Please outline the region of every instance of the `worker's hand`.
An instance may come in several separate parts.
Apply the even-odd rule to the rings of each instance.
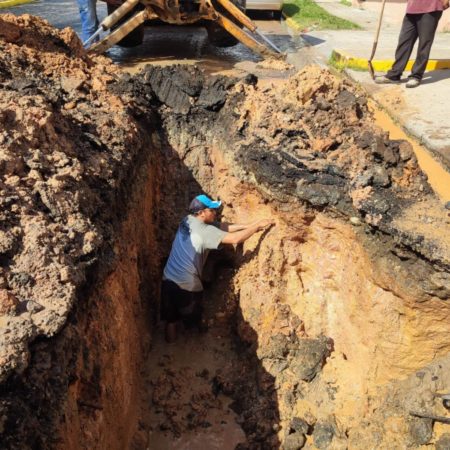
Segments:
[[[441,0],[443,5],[444,10],[448,8],[449,8],[449,0]]]
[[[272,219],[263,219],[259,221],[258,220],[257,227],[258,225],[258,230],[260,231],[270,227],[271,226],[275,224],[275,221]]]

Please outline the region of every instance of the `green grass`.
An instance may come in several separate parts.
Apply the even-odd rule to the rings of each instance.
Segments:
[[[292,19],[295,23],[298,29],[303,31],[312,30],[321,30],[326,29],[333,30],[362,29],[359,25],[344,19],[339,18],[330,14],[312,0],[287,0],[283,6],[283,12],[285,16]]]
[[[352,2],[349,0],[340,0],[340,4],[347,6],[352,6]]]
[[[328,60],[328,65],[332,67],[338,71],[338,72],[342,72],[344,70],[348,68],[348,65],[340,61],[337,61],[332,54]],[[366,69],[358,67],[351,67],[352,72],[353,71],[362,72],[367,72],[368,68]]]

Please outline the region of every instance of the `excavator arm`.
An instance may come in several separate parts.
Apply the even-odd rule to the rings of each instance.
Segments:
[[[270,57],[280,59],[285,58],[280,50],[266,37],[258,30],[256,24],[249,19],[244,13],[229,0],[216,0],[227,14],[218,11],[209,0],[199,0],[192,12],[187,12],[183,9],[178,0],[127,0],[119,7],[102,21],[97,31],[84,44],[89,51],[97,53],[102,53],[117,43],[137,27],[147,20],[158,18],[167,23],[178,24],[194,23],[200,20],[207,20],[216,22],[239,41],[264,58]],[[133,11],[140,2],[145,8],[124,22],[120,23],[126,15]],[[102,33],[112,30],[115,25],[115,29],[98,41],[94,42]],[[266,45],[261,44],[254,36],[259,36]]]

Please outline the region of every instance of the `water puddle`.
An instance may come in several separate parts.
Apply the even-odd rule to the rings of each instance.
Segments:
[[[438,161],[433,158],[425,148],[413,140],[397,125],[394,122],[387,113],[379,109],[372,103],[371,108],[374,114],[376,124],[383,129],[388,131],[391,139],[402,139],[408,141],[412,146],[417,157],[421,169],[427,174],[429,183],[438,196],[445,202],[450,201],[450,173],[446,171]]]

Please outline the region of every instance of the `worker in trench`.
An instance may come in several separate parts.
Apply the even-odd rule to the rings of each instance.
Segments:
[[[178,322],[183,322],[186,327],[198,327],[199,331],[206,331],[207,328],[203,318],[203,296],[202,273],[209,251],[220,248],[222,244],[240,244],[257,232],[268,228],[274,224],[274,220],[266,219],[259,220],[248,224],[230,224],[216,222],[216,213],[221,205],[221,201],[214,201],[205,195],[199,195],[192,200],[189,209],[190,214],[183,219],[176,234],[169,257],[163,272],[161,312],[161,319],[166,321],[165,334],[167,342],[175,342]]]

